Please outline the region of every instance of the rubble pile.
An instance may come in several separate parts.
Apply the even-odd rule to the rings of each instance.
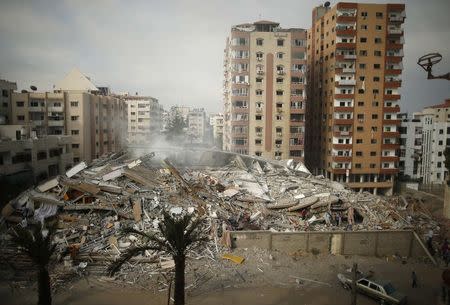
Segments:
[[[395,197],[385,198],[364,192],[356,193],[345,188],[342,184],[328,180],[321,176],[314,176],[301,164],[294,166],[291,159],[283,164],[255,158],[247,163],[237,154],[228,165],[222,167],[184,168],[167,159],[157,163],[154,152],[135,159],[129,159],[128,154],[121,152],[96,160],[89,166],[83,161],[67,171],[65,176],[59,176],[23,193],[2,209],[2,221],[25,224],[40,222],[49,217],[58,218],[58,229],[56,237],[59,252],[67,264],[75,264],[81,271],[88,266],[93,273],[104,274],[106,265],[124,250],[138,242],[134,235],[120,236],[120,227],[133,226],[139,230],[157,230],[163,210],[175,215],[192,214],[206,219],[204,230],[211,237],[210,242],[193,252],[192,257],[215,259],[223,246],[232,246],[227,232],[235,230],[299,231],[304,230],[369,230],[417,228],[417,226],[436,226],[429,214],[418,209],[418,203],[407,204],[411,199]],[[159,253],[146,253],[141,257],[134,258],[123,269],[121,276],[127,281],[135,283],[144,276],[160,275],[174,267],[172,259]],[[148,263],[135,268],[141,262]],[[126,272],[132,267],[133,273]]]

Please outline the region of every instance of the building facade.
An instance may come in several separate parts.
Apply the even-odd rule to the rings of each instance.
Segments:
[[[89,79],[75,68],[63,79],[54,92],[37,92],[13,93],[12,100],[11,123],[17,125],[30,125],[37,137],[43,137],[49,135],[72,135],[72,142],[73,162],[90,161],[106,153],[119,151],[124,147],[126,139],[127,109],[123,99],[108,95],[101,95],[97,87],[93,85]]]
[[[341,2],[332,7],[318,7],[313,12],[312,28],[308,32],[308,94],[307,159],[306,163],[311,172],[324,174],[330,179],[346,183],[351,188],[360,191],[369,191],[374,193],[391,194],[393,190],[394,178],[398,174],[399,152],[399,129],[401,121],[397,117],[399,109],[403,51],[403,24],[405,16],[405,4],[370,4]]]
[[[445,149],[450,147],[450,99],[448,99],[442,104],[424,108],[421,112],[414,113],[412,120],[403,120],[402,125],[402,143],[400,157],[401,171],[403,175],[419,180],[424,184],[442,184],[448,177],[448,171],[445,165]]]
[[[163,127],[163,108],[159,103],[157,99],[149,96],[131,96],[127,95],[122,97],[127,105],[128,109],[128,143],[136,144],[150,142],[152,137],[159,136]]]
[[[210,115],[210,125],[212,128],[214,146],[221,150],[223,149],[223,133],[224,119],[224,115],[221,113],[216,113],[218,114],[214,114]]]
[[[42,138],[38,138],[30,134],[31,126],[25,125],[4,125],[0,127],[0,178],[4,178],[26,172],[30,171],[35,183],[50,177],[60,174],[64,174],[67,169],[72,167],[73,159],[71,142],[72,138],[69,136],[47,136]]]
[[[9,124],[11,119],[11,104],[12,94],[16,89],[17,91],[17,84],[14,82],[12,82],[5,80],[0,79],[0,125],[7,124]]]
[[[261,156],[272,159],[293,159],[297,161],[304,161],[304,144],[306,93],[306,30],[298,28],[282,29],[277,22],[265,21],[259,21],[254,23],[233,26],[224,51],[224,117],[223,146],[224,150],[245,154]]]
[[[206,137],[207,122],[206,121],[206,111],[202,108],[194,108],[188,113],[187,118],[187,136],[190,143],[205,143]]]

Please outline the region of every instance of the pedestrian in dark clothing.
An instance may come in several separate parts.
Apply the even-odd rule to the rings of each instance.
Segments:
[[[415,272],[416,271],[412,271],[412,288],[416,288],[417,286],[417,276]]]

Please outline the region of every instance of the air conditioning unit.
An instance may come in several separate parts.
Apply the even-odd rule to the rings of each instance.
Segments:
[[[282,133],[280,132],[279,132],[275,134],[279,137],[282,137]]]
[[[280,148],[281,146],[281,144],[276,144],[276,146],[275,144],[276,148]]]
[[[257,57],[257,61],[262,61],[263,58],[261,57]]]

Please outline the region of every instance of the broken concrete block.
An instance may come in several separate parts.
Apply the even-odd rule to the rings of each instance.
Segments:
[[[83,161],[74,166],[66,172],[66,176],[70,178],[75,175],[77,174],[86,168],[87,168],[87,164]]]
[[[37,188],[40,192],[45,192],[59,185],[59,182],[57,178],[55,178],[50,180],[49,180],[39,185]]]
[[[115,170],[106,174],[102,176],[102,180],[104,181],[108,181],[111,180],[116,179],[121,176],[123,175],[123,169],[120,168],[120,169]]]

